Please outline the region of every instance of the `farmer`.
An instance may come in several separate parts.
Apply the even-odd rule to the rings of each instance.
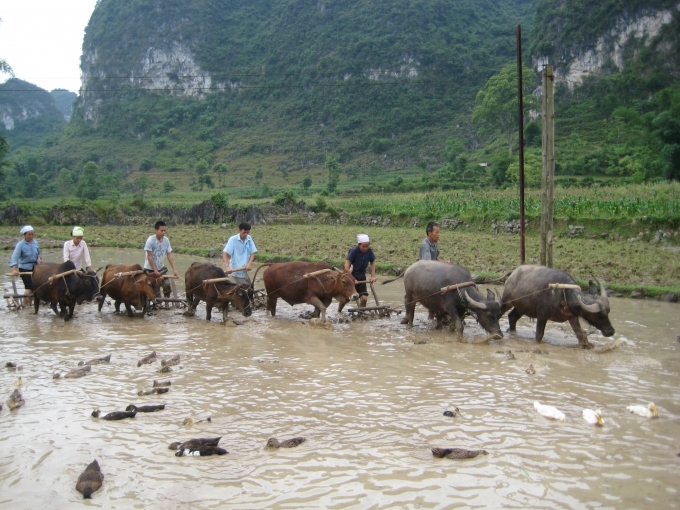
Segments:
[[[376,266],[375,262],[376,258],[373,251],[370,247],[370,240],[368,235],[364,234],[358,234],[357,239],[357,245],[350,250],[346,258],[344,269],[348,272],[352,266],[352,275],[356,281],[366,281],[366,269],[370,262],[371,274],[370,282],[374,283],[376,280],[375,276]],[[357,283],[355,287],[360,296],[360,306],[365,308],[368,298],[368,293],[366,283]]]
[[[146,257],[143,268],[147,272],[159,272],[165,268],[164,259],[166,255],[171,266],[175,277],[180,277],[176,267],[169,240],[165,235],[167,231],[167,227],[164,221],[157,221],[154,226],[155,231],[155,235],[149,236],[145,244],[144,249],[146,253]],[[171,288],[169,281],[164,277],[162,285],[163,293],[166,298],[170,296]]]
[[[26,224],[19,232],[25,237],[17,243],[10,260],[10,265],[13,275],[19,275],[19,273],[31,273],[34,267],[42,262],[40,250],[36,239],[34,239],[35,232],[32,226]],[[33,294],[33,289],[32,274],[21,274],[21,278],[24,284],[25,290],[25,294]],[[26,300],[27,305],[31,305],[32,297]]]
[[[225,266],[225,272],[232,275],[233,279],[239,284],[245,283],[250,284],[250,279],[246,272],[251,269],[257,249],[253,240],[250,234],[251,226],[248,222],[244,222],[239,225],[239,233],[230,237],[225,245],[222,255]],[[244,267],[245,270],[234,271],[234,269],[239,269]]]
[[[418,260],[438,260],[439,252],[437,243],[440,236],[440,228],[437,222],[429,222],[426,227],[426,238],[421,243],[419,249]]]
[[[92,266],[89,251],[86,243],[83,239],[84,233],[83,227],[75,226],[71,232],[72,240],[65,242],[63,249],[63,261],[66,262],[70,260],[75,264],[76,268],[80,268],[84,267],[92,271]]]

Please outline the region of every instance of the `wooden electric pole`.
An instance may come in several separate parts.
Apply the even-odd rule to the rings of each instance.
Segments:
[[[542,74],[542,162],[541,229],[540,264],[549,267],[553,267],[553,234],[554,192],[554,172],[555,164],[554,141],[554,77],[552,65],[547,65]]]
[[[524,160],[523,115],[523,94],[522,71],[522,56],[521,33],[521,25],[516,25],[517,49],[517,72],[518,94],[518,117],[519,143],[519,184],[520,206],[520,265],[525,264],[525,219],[524,196]]]

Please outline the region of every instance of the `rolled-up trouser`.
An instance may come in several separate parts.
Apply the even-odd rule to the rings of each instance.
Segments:
[[[22,275],[24,274],[20,275],[20,276],[24,284],[25,289],[28,290],[33,290],[32,274]],[[30,273],[32,273],[33,269],[34,268],[18,268],[19,272],[21,273],[25,272]]]

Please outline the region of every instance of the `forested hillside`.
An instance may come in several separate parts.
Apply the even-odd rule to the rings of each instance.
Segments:
[[[81,62],[84,84],[70,120],[58,137],[47,137],[37,149],[20,148],[11,138],[13,166],[5,182],[7,196],[26,193],[29,167],[39,195],[69,195],[89,188],[88,196],[136,193],[143,196],[148,189],[185,191],[227,187],[240,196],[267,196],[285,187],[332,191],[398,191],[506,186],[513,181],[513,139],[500,129],[472,122],[477,96],[492,76],[511,75],[515,59],[515,24],[524,25],[525,62],[539,72],[544,62],[554,64],[558,76],[556,133],[558,182],[564,185],[603,183],[624,179],[638,181],[679,176],[677,138],[680,117],[678,19],[677,3],[666,0],[499,0],[374,0],[365,2],[310,0],[128,0],[100,0],[87,27]],[[535,175],[540,162],[540,120],[527,116],[527,170]],[[527,71],[527,94],[539,85],[538,76]]]

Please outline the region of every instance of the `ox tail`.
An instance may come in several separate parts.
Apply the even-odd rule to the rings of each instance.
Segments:
[[[261,265],[257,268],[257,269],[251,281],[251,291],[254,291],[254,286],[256,279],[258,273],[260,269],[261,269],[264,267],[268,267],[272,265],[272,263],[266,263]]]
[[[403,278],[403,277],[405,273],[402,273],[402,274],[398,276],[395,278],[383,281],[382,284],[383,285],[393,282],[399,279]]]

